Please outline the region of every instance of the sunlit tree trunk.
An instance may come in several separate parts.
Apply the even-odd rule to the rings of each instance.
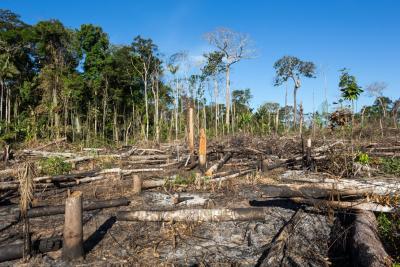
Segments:
[[[230,66],[231,65],[227,64],[226,69],[226,114],[225,118],[227,120],[225,121],[228,133],[229,133],[230,121],[230,105],[231,107],[230,100]]]

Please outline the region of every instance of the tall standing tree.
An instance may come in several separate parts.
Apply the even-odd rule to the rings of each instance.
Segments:
[[[349,74],[349,73],[348,69],[344,68],[340,70],[341,74],[339,83],[339,87],[341,92],[342,98],[348,101],[351,101],[352,109],[352,120],[351,127],[352,133],[353,135],[354,117],[354,101],[356,101],[359,97],[363,91],[359,85],[357,83],[355,76]]]
[[[280,59],[274,63],[274,67],[276,71],[275,86],[279,86],[288,80],[292,80],[294,84],[293,95],[294,100],[293,111],[294,116],[293,119],[294,127],[296,127],[297,119],[297,91],[301,86],[301,77],[315,78],[315,74],[316,68],[315,63],[307,61],[303,61],[296,57],[292,56],[285,56]]]
[[[34,27],[36,42],[36,52],[38,56],[39,66],[41,70],[39,76],[40,83],[39,86],[44,92],[43,100],[44,100],[43,104],[48,108],[52,127],[51,126],[52,132],[59,136],[60,132],[60,112],[62,109],[60,103],[60,95],[64,87],[64,78],[67,77],[68,73],[74,72],[78,62],[76,51],[72,45],[73,35],[72,31],[64,27],[60,21],[56,20],[50,20],[48,21],[42,21],[35,25]]]
[[[378,100],[382,110],[382,114],[385,119],[386,116],[387,107],[386,104],[387,104],[384,100],[383,95],[383,91],[387,88],[387,84],[384,82],[374,82],[367,86],[366,89],[367,92],[370,97],[375,97],[377,101]]]
[[[218,78],[219,74],[225,70],[225,66],[223,62],[224,55],[222,52],[218,51],[214,51],[203,55],[205,57],[206,61],[206,62],[202,69],[202,76],[206,77],[210,77],[213,81],[214,85],[214,92],[215,116],[215,134],[217,137],[218,133],[218,120],[219,116],[218,99],[219,90],[218,85]]]
[[[84,59],[83,67],[84,69],[84,77],[89,90],[93,96],[94,106],[93,110],[94,120],[94,132],[96,137],[98,129],[98,114],[100,98],[99,96],[101,88],[103,88],[102,96],[103,98],[103,107],[102,132],[104,137],[105,132],[106,114],[106,110],[108,98],[109,81],[105,69],[107,57],[109,56],[109,40],[107,34],[103,32],[102,28],[91,24],[82,24],[77,34],[81,50],[82,55]]]
[[[230,72],[232,65],[238,62],[243,59],[248,59],[254,56],[254,50],[250,48],[250,39],[248,35],[243,33],[237,32],[227,28],[218,28],[212,32],[206,33],[205,37],[208,42],[212,45],[216,47],[224,56],[225,69],[226,79],[226,118],[225,122],[229,132],[230,120],[231,99],[230,96]]]
[[[144,88],[145,106],[145,120],[146,124],[145,139],[148,140],[149,132],[149,117],[148,96],[148,92],[149,78],[155,67],[160,61],[157,58],[158,48],[151,39],[144,39],[140,36],[136,36],[131,46],[133,52],[136,57],[136,62],[132,59],[132,65],[137,73],[141,76]]]

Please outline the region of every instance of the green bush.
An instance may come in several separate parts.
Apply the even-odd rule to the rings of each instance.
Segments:
[[[72,165],[69,163],[65,162],[62,158],[58,157],[52,157],[48,158],[39,160],[39,164],[42,174],[46,175],[50,175],[54,176],[55,175],[59,175],[67,173],[72,170]]]
[[[384,172],[389,174],[400,175],[400,158],[381,158],[380,163]]]
[[[357,162],[363,165],[368,165],[370,162],[370,158],[368,154],[366,153],[361,152],[359,153],[358,154],[356,158],[356,162]]]
[[[381,213],[377,218],[379,235],[383,241],[388,252],[394,258],[395,262],[399,262],[400,258],[400,217],[398,212],[392,213],[394,214],[389,214]]]

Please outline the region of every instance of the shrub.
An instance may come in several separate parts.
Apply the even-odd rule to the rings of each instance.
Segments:
[[[384,172],[389,174],[400,175],[400,159],[398,158],[381,158],[380,163]]]
[[[39,160],[39,164],[42,174],[47,175],[59,175],[67,173],[72,170],[72,165],[69,163],[65,162],[62,158],[58,157],[52,157],[48,158]]]
[[[368,165],[370,162],[370,158],[368,154],[366,153],[361,152],[359,153],[358,154],[356,158],[356,162],[357,162],[363,165]]]

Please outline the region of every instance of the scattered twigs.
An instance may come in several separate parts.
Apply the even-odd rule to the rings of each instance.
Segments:
[[[301,219],[304,212],[300,209],[298,209],[291,218],[286,225],[283,226],[279,233],[274,239],[271,244],[266,257],[259,266],[282,266],[282,262],[285,256],[285,251],[287,242],[290,236]]]

